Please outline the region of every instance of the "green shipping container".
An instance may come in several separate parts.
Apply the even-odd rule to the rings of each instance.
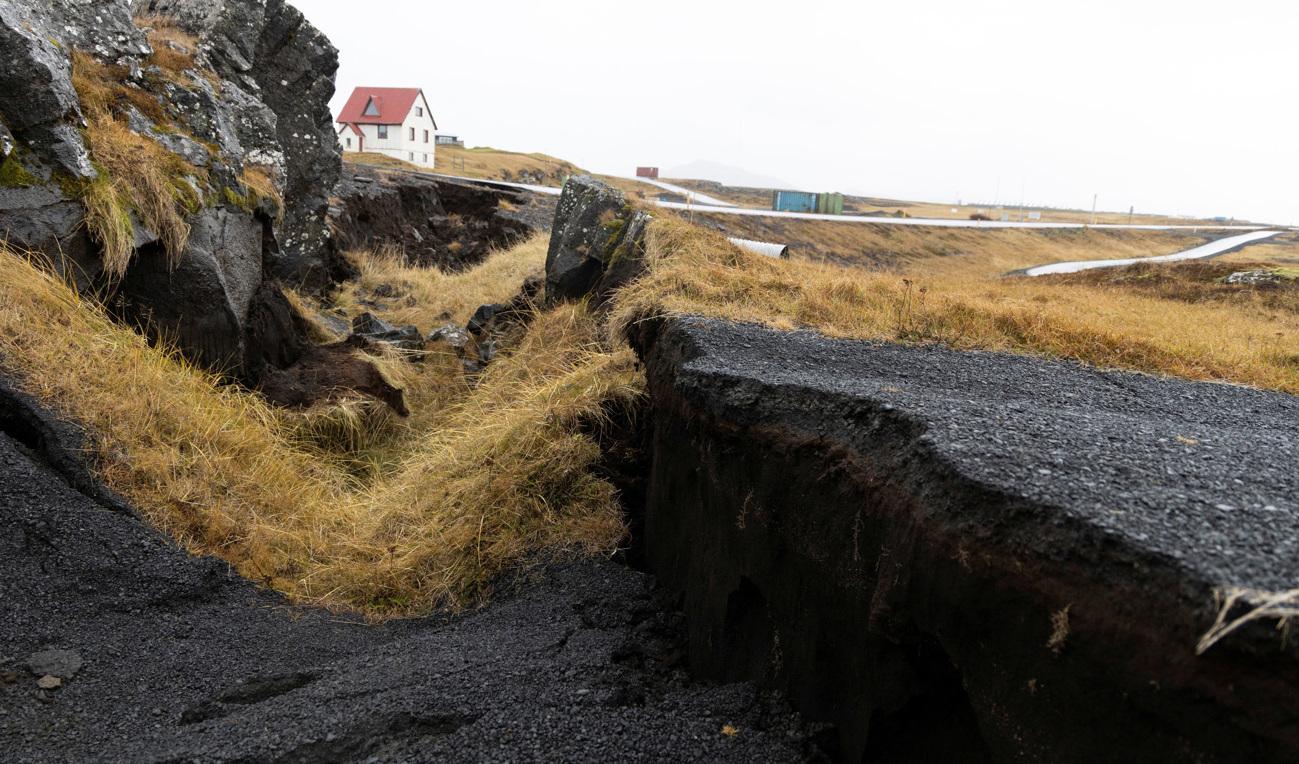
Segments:
[[[839,215],[843,214],[844,204],[844,196],[840,193],[821,193],[817,195],[817,212],[821,214],[826,214]]]

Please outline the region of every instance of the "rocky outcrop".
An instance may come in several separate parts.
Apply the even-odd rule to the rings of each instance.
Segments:
[[[546,264],[546,292],[548,301],[576,300],[591,296],[597,304],[605,302],[614,290],[636,278],[644,270],[645,236],[650,217],[644,212],[635,210],[618,190],[590,177],[578,176],[566,182],[556,211]]]
[[[200,37],[202,57],[221,77],[263,105],[274,116],[270,142],[262,125],[255,126],[257,158],[282,164],[283,194],[288,203],[277,227],[277,248],[267,256],[269,275],[311,291],[319,291],[334,281],[346,266],[340,262],[328,232],[327,215],[330,194],[340,175],[340,154],[329,108],[338,64],[337,49],[294,8],[283,0],[135,0],[138,12],[166,14]]]
[[[338,187],[330,219],[342,246],[352,249],[382,250],[391,249],[402,252],[409,263],[451,271],[467,269],[483,261],[490,252],[507,247],[531,235],[538,229],[511,216],[510,210],[528,204],[522,192],[436,178],[412,172],[391,171],[348,165]]]
[[[689,319],[639,323],[635,339],[647,368],[654,432],[642,546],[651,569],[685,598],[691,667],[722,680],[749,679],[783,690],[808,717],[834,723],[842,760],[914,761],[1293,760],[1298,756],[1299,650],[1264,616],[1198,655],[1197,646],[1220,612],[1218,595],[1239,595],[1228,616],[1243,616],[1268,593],[1299,587],[1299,480],[1284,457],[1299,448],[1294,429],[1299,400],[1282,394],[1112,372],[1024,357],[875,344]]]
[[[187,249],[173,269],[165,253],[157,246],[143,248],[123,279],[118,293],[126,317],[146,332],[155,327],[170,341],[186,349],[189,357],[207,368],[238,373],[244,364],[246,332],[253,297],[262,284],[262,224],[250,216],[216,209],[203,211],[194,220]]]
[[[157,338],[174,340],[188,357],[212,369],[253,380],[270,359],[298,356],[302,338],[283,335],[296,322],[283,320],[275,333],[253,323],[255,294],[263,293],[275,312],[287,309],[272,282],[283,279],[306,291],[319,291],[341,270],[326,224],[327,198],[340,164],[328,110],[337,55],[326,39],[281,0],[195,0],[191,2],[78,2],[22,3],[0,0],[0,237],[14,248],[43,253],[82,289],[104,295],[120,314]],[[185,218],[162,231],[124,188],[140,182],[106,161],[92,166],[93,135],[102,142],[126,140],[97,126],[109,123],[157,152],[136,153],[137,163],[157,163],[184,202],[172,201],[170,188],[147,191]],[[117,188],[120,207],[99,216],[115,222],[127,215],[135,241],[127,241],[125,273],[107,273],[100,230],[84,223],[94,183]],[[74,55],[84,55],[82,78],[74,88]],[[78,87],[93,94],[94,109],[81,102]],[[187,31],[199,37],[196,45],[184,41]],[[138,27],[132,14],[147,14],[143,25]]]

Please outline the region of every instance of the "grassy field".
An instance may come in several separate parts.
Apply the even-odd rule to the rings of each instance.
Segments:
[[[562,186],[565,179],[573,175],[586,174],[584,170],[568,162],[544,154],[511,152],[484,147],[464,148],[438,145],[436,152],[435,171],[440,173],[491,180],[499,180],[557,187]],[[350,162],[417,171],[427,172],[426,168],[381,154],[367,153],[348,153],[345,158]]]
[[[860,214],[881,214],[902,217],[949,219],[970,219],[971,215],[980,214],[999,220],[1003,211],[1011,221],[1028,220],[1028,213],[1038,212],[1041,222],[1091,223],[1094,219],[1090,210],[1048,208],[1027,206],[1023,208],[1003,202],[999,208],[989,205],[960,205],[845,195],[845,212]],[[707,180],[687,179],[671,179],[671,183],[712,195],[741,206],[759,209],[769,209],[772,202],[772,189],[724,186]],[[1201,218],[1187,218],[1147,213],[1132,214],[1101,210],[1096,212],[1094,222],[1100,224],[1173,225],[1223,225],[1223,223]]]
[[[1097,365],[1202,379],[1228,381],[1299,393],[1299,319],[1250,287],[1205,292],[1193,302],[1156,291],[1137,289],[1115,280],[1120,270],[1083,278],[1004,278],[1006,267],[1022,265],[1026,256],[1015,251],[917,259],[899,272],[870,271],[815,262],[771,260],[733,248],[720,237],[679,220],[661,222],[653,231],[651,274],[619,296],[618,313],[623,323],[654,313],[699,314],[765,324],[781,329],[812,328],[831,336],[910,342],[941,342],[957,348],[1005,350],[1078,360]],[[1164,266],[1169,280],[1202,278],[1175,266]]]
[[[1182,251],[1206,242],[1211,235],[1180,231],[1164,231],[1085,229],[1006,229],[938,228],[691,213],[690,219],[728,235],[791,245],[791,257],[847,265],[900,268],[916,261],[944,258],[952,259],[943,266],[958,268],[974,263],[994,263],[1006,271],[1031,265],[1081,259],[1111,259],[1159,255]]]

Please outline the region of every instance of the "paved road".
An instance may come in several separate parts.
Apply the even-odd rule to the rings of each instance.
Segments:
[[[655,421],[655,454],[646,524],[651,568],[684,593],[692,629],[692,659],[781,683],[811,713],[834,714],[852,761],[863,741],[849,709],[899,707],[895,680],[935,654],[978,718],[977,733],[997,760],[1091,761],[1115,759],[1233,760],[1247,749],[1257,761],[1298,761],[1299,649],[1267,618],[1233,634],[1202,656],[1195,649],[1216,615],[1215,591],[1232,587],[1283,593],[1299,587],[1299,396],[1100,369],[1026,356],[835,339],[701,319],[679,319],[639,327]],[[767,669],[774,633],[784,649],[783,669]],[[954,731],[917,725],[926,743]],[[748,642],[732,637],[732,623],[746,624]],[[958,756],[915,755],[898,760],[947,760]]]
[[[1299,397],[1242,387],[1095,369],[1077,364],[1002,353],[957,351],[937,346],[911,347],[861,341],[828,339],[809,332],[778,332],[756,327],[692,318],[683,329],[694,345],[682,374],[726,379],[717,388],[757,409],[742,416],[765,420],[761,402],[799,390],[822,396],[826,412],[850,399],[917,424],[938,462],[985,486],[1047,507],[1132,548],[1160,555],[1209,583],[1281,591],[1299,587],[1299,474],[1292,468],[1299,451]],[[799,409],[812,425],[829,417],[818,404]]]
[[[1123,267],[1141,263],[1161,263],[1186,261],[1216,257],[1236,251],[1257,242],[1279,235],[1282,231],[1270,230],[1262,230],[1224,238],[1181,252],[1168,255],[1139,258],[1129,258],[1109,260],[1074,261],[1042,265],[1026,269],[1017,273],[1031,277],[1055,274],[1065,274],[1094,269]]]
[[[1140,230],[1215,230],[1258,231],[1264,226],[1242,225],[1141,225],[1103,224],[1089,225],[1081,223],[1048,222],[980,221],[954,219],[901,218],[785,212],[738,207],[653,201],[660,208],[706,214],[730,215],[824,221],[841,223],[952,228],[1017,229],[1081,229],[1086,228]],[[561,193],[560,188],[443,174],[381,168],[390,171],[430,175],[450,180],[508,188],[555,196]]]
[[[667,191],[681,195],[687,198],[693,206],[703,205],[713,207],[734,208],[738,206],[732,203],[709,195],[660,180],[638,177],[627,176],[622,179],[645,183]]]

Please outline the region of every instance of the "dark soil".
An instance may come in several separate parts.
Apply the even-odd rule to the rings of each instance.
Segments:
[[[10,762],[151,761],[735,761],[797,761],[813,755],[807,731],[781,702],[744,684],[696,685],[683,673],[680,618],[657,594],[651,578],[614,563],[597,561],[539,568],[505,585],[494,605],[468,614],[368,625],[352,616],[296,606],[237,577],[218,559],[191,557],[137,519],[125,505],[83,492],[88,475],[76,459],[76,430],[38,416],[29,402],[11,393],[0,395],[0,562],[0,752]],[[31,654],[51,650],[73,651],[83,664],[56,689],[42,689],[26,665]]]

